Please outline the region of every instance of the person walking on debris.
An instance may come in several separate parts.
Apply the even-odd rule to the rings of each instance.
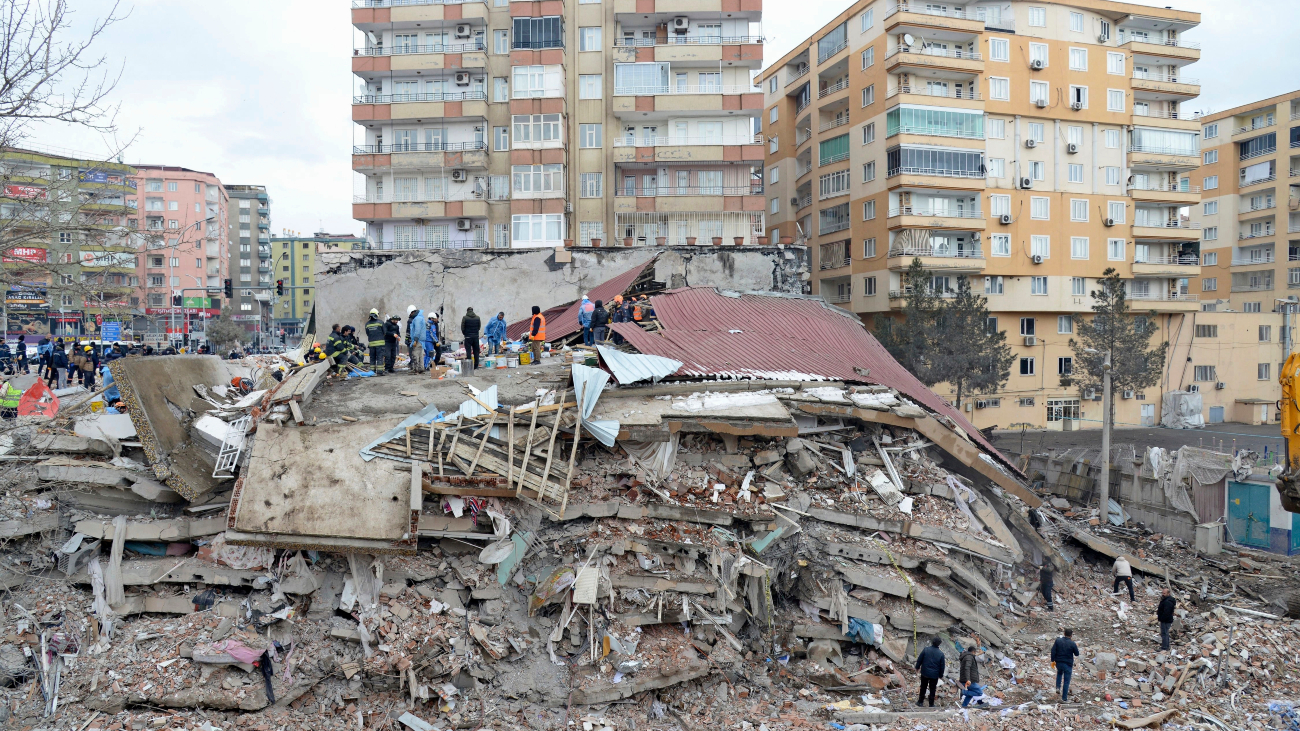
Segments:
[[[582,340],[584,345],[591,347],[594,343],[592,328],[592,317],[594,312],[595,306],[589,299],[588,295],[584,294],[580,303],[578,315],[580,325],[582,329]]]
[[[46,382],[48,387],[61,389],[67,387],[67,370],[69,363],[62,337],[52,346]]]
[[[472,370],[478,368],[481,355],[480,339],[482,330],[481,320],[472,307],[468,307],[461,321],[461,332],[466,355],[466,359],[470,361]]]
[[[29,373],[29,369],[27,348],[25,340],[25,335],[19,335],[15,348],[16,367],[19,373],[25,375]]]
[[[546,320],[539,307],[535,305],[531,309],[532,315],[529,326],[528,343],[535,364],[540,361],[546,337]]]
[[[603,306],[603,301],[597,300],[594,305],[591,320],[591,325],[593,345],[605,342],[607,338],[609,319],[609,313]]]
[[[44,378],[47,376],[50,363],[50,358],[53,348],[52,343],[48,335],[44,335],[38,343],[37,349],[38,357],[38,378]]]
[[[424,351],[425,369],[431,365],[440,365],[442,352],[440,336],[438,313],[430,311],[427,318],[423,347]]]
[[[609,309],[609,323],[620,323],[625,322],[625,312],[623,308],[623,299],[621,295],[616,295],[610,304]],[[622,336],[611,330],[612,334],[611,340],[616,344],[622,344],[623,340]]]
[[[1166,587],[1162,591],[1162,597],[1156,610],[1156,614],[1160,629],[1161,641],[1161,649],[1166,651],[1170,650],[1170,631],[1174,619],[1177,601],[1171,594],[1170,589]]]
[[[1043,565],[1040,569],[1040,590],[1045,601],[1047,610],[1054,611],[1053,595],[1054,573],[1051,563],[1045,560]]]
[[[1130,598],[1130,602],[1135,602],[1135,598],[1132,577],[1132,569],[1127,559],[1122,555],[1116,559],[1113,568],[1114,580],[1111,594],[1118,594],[1120,583],[1122,582],[1127,585],[1128,591]]]
[[[82,360],[84,365],[81,369],[82,386],[89,390],[93,390],[95,385],[95,378],[98,367],[98,356],[96,355],[92,346],[85,346]]]
[[[395,373],[395,365],[402,336],[400,322],[400,316],[396,314],[390,314],[384,326],[384,336],[386,349],[384,367],[386,373]]]
[[[412,305],[408,307],[408,316],[406,328],[406,343],[410,360],[410,369],[412,373],[423,373],[425,369],[425,359],[423,354],[425,330],[428,324],[423,311]]]
[[[507,338],[507,324],[505,321],[504,312],[499,312],[497,316],[489,321],[485,329],[485,338],[487,342],[489,355],[497,355],[502,353],[504,348],[504,343]]]
[[[929,645],[919,655],[914,667],[920,671],[921,677],[920,691],[918,696],[917,705],[922,706],[928,689],[929,699],[929,706],[933,708],[939,679],[943,677],[945,669],[945,655],[939,647],[941,643],[940,637],[933,637]]]
[[[959,659],[959,685],[961,689],[962,700],[961,707],[967,707],[972,699],[983,695],[983,686],[979,685],[979,673],[977,652],[978,647],[973,644],[964,649]]]
[[[1056,671],[1056,687],[1061,693],[1062,702],[1068,702],[1068,693],[1075,657],[1079,655],[1078,647],[1072,639],[1072,629],[1064,629],[1062,637],[1057,638],[1051,649],[1050,660]]]
[[[378,375],[383,375],[381,364],[383,357],[383,351],[385,347],[385,325],[379,318],[379,310],[372,308],[364,328],[366,333],[369,352],[370,368]]]

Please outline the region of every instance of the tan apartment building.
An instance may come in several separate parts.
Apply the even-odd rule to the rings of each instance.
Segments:
[[[762,65],[761,0],[490,0],[484,1],[357,0],[351,13],[359,41],[352,60],[358,86],[352,116],[360,130],[352,165],[361,176],[353,216],[366,224],[366,237],[374,248],[531,247],[682,244],[741,237],[750,244],[765,231],[761,140],[756,135],[763,97],[751,80]]]
[[[1125,280],[1135,309],[1155,311],[1161,335],[1176,342],[1199,310],[1199,233],[1189,211],[1201,195],[1190,175],[1200,164],[1200,122],[1183,115],[1180,104],[1199,95],[1199,85],[1182,73],[1201,54],[1181,36],[1200,22],[1197,13],[1102,0],[933,3],[860,0],[762,73],[769,231],[809,242],[813,252],[813,291],[870,319],[903,308],[902,274],[919,257],[934,289],[947,293],[963,276],[988,297],[992,326],[1004,330],[1017,358],[1004,392],[969,404],[976,426],[1023,424],[1048,427],[1097,426],[1101,396],[1059,384],[1071,371],[1072,315],[1091,312],[1090,292],[1106,269],[1114,266]],[[1131,424],[1158,419],[1160,394],[1182,377],[1171,365],[1160,388],[1117,398],[1117,421]]]

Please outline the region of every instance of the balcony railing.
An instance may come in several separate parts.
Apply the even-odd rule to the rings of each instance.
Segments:
[[[833,119],[823,122],[819,126],[819,132],[824,132],[850,123],[850,119],[847,116]]]
[[[1154,301],[1193,302],[1199,301],[1199,295],[1191,293],[1175,292],[1149,292],[1131,292],[1126,296],[1131,300]]]
[[[902,94],[912,94],[935,97],[961,99],[982,100],[982,96],[978,89],[966,88],[959,89],[955,88],[922,86],[913,86],[909,84],[902,84],[888,91],[886,95],[886,99]]]
[[[793,73],[787,75],[785,85],[788,86],[809,73],[811,69],[811,66],[806,66]]]
[[[655,38],[615,38],[615,47],[644,47],[686,45],[728,45],[759,44],[764,42],[764,37],[751,35],[731,36],[720,36],[704,35],[698,36],[669,34],[666,41],[662,42]]]
[[[847,150],[846,152],[836,154],[825,157],[819,159],[819,166],[824,166],[834,164],[849,159],[850,154]]]
[[[1198,194],[1202,192],[1200,186],[1192,185],[1184,180],[1176,184],[1170,184],[1166,182],[1147,182],[1143,184],[1130,186],[1130,190],[1137,190],[1157,192],[1194,193]]]
[[[1149,72],[1145,73],[1134,72],[1131,78],[1134,80],[1147,80],[1160,82],[1199,85],[1200,81],[1196,79],[1184,77],[1178,74],[1154,73]]]
[[[958,48],[949,49],[933,47],[909,46],[901,43],[895,50],[887,54],[885,58],[888,59],[900,54],[915,54],[923,56],[940,57],[973,60],[978,61],[982,60],[982,56],[979,52]]]
[[[800,113],[810,105],[811,101],[811,97],[810,97],[798,103],[796,109],[796,114]]]
[[[850,189],[846,183],[845,187],[819,192],[818,200],[821,201],[850,194]]]
[[[1257,125],[1242,126],[1234,130],[1233,134],[1243,134],[1259,130],[1267,129],[1275,126],[1277,121],[1268,121]]]
[[[1134,225],[1138,227],[1156,228],[1177,229],[1188,230],[1201,228],[1201,223],[1182,220],[1166,220],[1162,221],[1134,222]]]
[[[1268,281],[1268,283],[1232,285],[1230,290],[1233,292],[1248,292],[1271,291],[1275,288],[1272,283]]]
[[[1174,47],[1193,49],[1200,49],[1200,44],[1196,42],[1189,42],[1178,39],[1141,39],[1130,37],[1123,43],[1130,43],[1135,42],[1153,45],[1160,45]]]
[[[1271,227],[1266,227],[1257,232],[1243,231],[1239,233],[1239,240],[1246,240],[1270,237],[1274,236],[1276,233],[1275,228]]]
[[[851,301],[851,293],[843,293],[836,291],[838,292],[825,294],[822,296],[828,303],[837,304],[846,303]]]
[[[912,293],[912,287],[907,287],[899,290],[888,290],[888,299],[904,299]],[[955,298],[957,294],[956,290],[948,289],[941,292],[930,292],[931,295],[943,298]]]
[[[958,19],[975,19],[972,15],[968,15],[963,8],[949,8],[945,5],[937,5],[914,3],[901,0],[885,10],[884,18],[888,18],[897,13],[903,12]]]
[[[845,255],[845,256],[836,258],[822,257],[819,263],[819,270],[828,270],[851,266],[851,256]]]
[[[399,196],[386,194],[380,195],[373,194],[354,196],[353,203],[358,204],[417,203],[446,202],[480,200],[486,197],[486,194],[480,195],[474,192],[467,191],[462,193],[428,196],[430,195]]]
[[[805,164],[797,160],[796,161],[796,179],[808,173],[812,170],[812,166],[811,161]]]
[[[909,206],[891,207],[888,214],[890,218],[902,215],[945,218],[968,219],[980,219],[984,218],[983,212],[976,210],[944,210],[937,212],[932,208],[924,208]]]
[[[846,77],[839,80],[823,89],[820,89],[818,93],[818,98],[821,99],[848,88],[849,86],[849,79]]]
[[[812,197],[810,193],[797,198],[796,206],[796,210],[801,209],[805,207],[810,206],[812,202]]]
[[[1276,152],[1276,146],[1264,148],[1241,154],[1238,160],[1247,160],[1266,155],[1271,154]]]
[[[511,50],[531,50],[564,49],[564,42],[562,38],[544,38],[546,39],[533,40],[512,39],[511,46]]]
[[[409,44],[390,47],[373,47],[354,49],[354,56],[376,57],[417,54],[449,53],[460,53],[486,50],[485,41],[478,39],[458,43],[425,45]]]
[[[762,195],[764,186],[757,184],[738,186],[676,186],[666,185],[652,186],[622,187],[616,188],[615,193],[616,197],[663,197],[686,196],[719,196]]]
[[[1133,112],[1134,116],[1164,119],[1179,119],[1190,120],[1199,119],[1201,115],[1200,111],[1187,113],[1176,110],[1150,110],[1140,111],[1140,108],[1135,105]]]
[[[738,85],[704,84],[700,85],[670,84],[668,85],[634,86],[620,86],[615,88],[614,95],[619,96],[641,96],[664,95],[700,94],[723,94],[732,95],[754,93],[761,93],[761,87]]]
[[[1231,266],[1240,266],[1275,263],[1275,256],[1273,251],[1266,251],[1255,255],[1239,256],[1241,255],[1233,256],[1231,262]]]
[[[824,51],[819,51],[818,61],[819,65],[837,54],[847,48],[848,44],[847,39],[835,46]]]
[[[1133,263],[1138,264],[1172,265],[1183,266],[1200,266],[1199,256],[1194,255],[1155,256],[1149,255],[1145,257],[1135,256]]]
[[[1300,223],[1291,223],[1288,225],[1287,232],[1290,233],[1296,233],[1300,232]]]
[[[842,218],[826,219],[819,220],[818,235],[824,235],[848,229],[851,224],[851,219],[846,216]]]
[[[942,169],[903,166],[888,169],[885,177],[891,177],[902,174],[976,179],[983,179],[986,173],[979,171]]]
[[[982,248],[975,246],[944,246],[924,245],[916,246],[910,245],[908,246],[891,246],[888,251],[887,258],[906,257],[926,257],[964,259],[984,259]]]
[[[352,154],[378,154],[412,152],[436,152],[482,150],[488,150],[486,141],[478,141],[474,142],[439,142],[417,143],[400,143],[388,145],[368,145],[354,146]]]
[[[485,238],[437,241],[430,242],[422,241],[399,241],[389,240],[377,243],[372,248],[376,249],[399,250],[463,249],[476,248],[489,248],[492,244]]]
[[[985,139],[982,130],[978,131],[963,129],[944,128],[939,126],[917,126],[901,125],[887,128],[886,137],[892,137],[898,134],[912,134],[970,139]]]
[[[1276,180],[1276,172],[1265,177],[1254,179],[1249,181],[1241,180],[1239,184],[1240,187],[1246,187],[1268,182],[1272,182]]]
[[[1241,211],[1242,214],[1260,211],[1271,210],[1276,209],[1277,207],[1276,201],[1269,201],[1256,205],[1252,204]]]
[[[408,6],[455,4],[461,4],[465,2],[481,2],[484,0],[354,0],[353,5],[354,8],[382,8]]]
[[[763,135],[748,136],[742,135],[725,135],[721,136],[623,136],[615,137],[613,141],[613,147],[689,146],[700,145],[761,145],[763,141]]]
[[[1182,156],[1199,156],[1199,150],[1189,150],[1183,147],[1167,147],[1152,145],[1143,145],[1139,144],[1130,146],[1130,151],[1137,152]]]
[[[482,91],[466,91],[462,92],[443,92],[404,94],[359,95],[353,97],[353,104],[381,104],[415,102],[446,102],[486,100],[486,93]]]

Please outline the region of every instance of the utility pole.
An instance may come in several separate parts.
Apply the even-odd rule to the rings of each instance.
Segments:
[[[1103,365],[1103,425],[1101,449],[1100,505],[1101,511],[1101,524],[1103,528],[1109,521],[1109,493],[1111,413],[1113,400],[1112,395],[1111,375],[1112,365],[1111,361],[1112,353],[1108,349]]]

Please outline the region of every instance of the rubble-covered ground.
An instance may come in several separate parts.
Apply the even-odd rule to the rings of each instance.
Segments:
[[[89,405],[71,405],[54,420],[24,417],[8,422],[0,478],[0,727],[18,729],[623,729],[1088,729],[1149,722],[1167,729],[1300,728],[1290,708],[1300,700],[1300,623],[1292,596],[1300,587],[1293,559],[1234,548],[1214,557],[1132,525],[1101,529],[1092,510],[1005,489],[1020,478],[897,393],[879,385],[774,383],[751,391],[704,383],[605,389],[595,416],[618,416],[629,435],[606,447],[583,433],[576,452],[562,401],[576,392],[568,364],[556,357],[535,366],[443,379],[406,372],[383,378],[325,379],[290,412],[267,363],[248,365],[266,400],[237,408],[247,391],[206,383],[204,412],[224,421],[274,419],[293,431],[409,415],[432,404],[450,413],[496,384],[494,413],[437,426],[478,446],[497,419],[515,419],[512,471],[524,464],[530,410],[545,409],[552,440],[535,438],[533,460],[573,460],[562,510],[545,496],[499,494],[504,479],[476,467],[458,483],[436,468],[453,472],[451,438],[413,451],[425,481],[413,551],[314,551],[306,538],[270,538],[244,546],[227,542],[232,480],[189,501],[170,490],[166,465],[149,459],[141,435],[84,436]],[[915,653],[937,635],[948,661],[935,708],[917,708]],[[1068,704],[1055,693],[1047,650],[1066,627],[1080,646]],[[977,647],[984,698],[963,711],[955,684],[960,650]],[[1173,647],[1162,653],[1154,610],[1166,585],[1179,601]],[[1136,601],[1111,592],[1113,556],[1133,560]],[[1057,564],[1054,612],[1039,595],[1039,565]],[[193,431],[195,405],[171,404]],[[379,455],[379,462],[410,475],[410,462]],[[203,460],[221,451],[194,433]]]

